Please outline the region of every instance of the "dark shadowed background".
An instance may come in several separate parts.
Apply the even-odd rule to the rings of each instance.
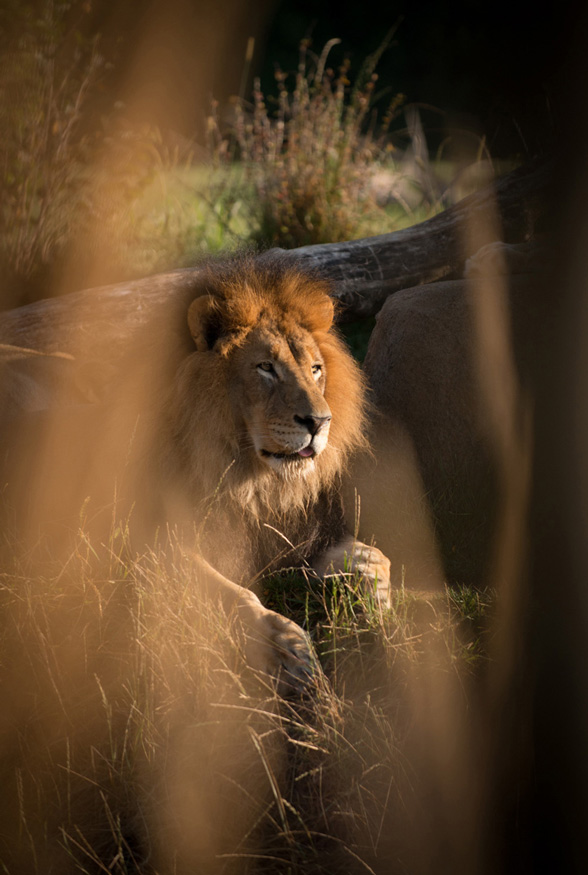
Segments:
[[[229,0],[219,3],[209,0],[123,0],[115,5],[108,0],[74,0],[68,17],[87,36],[101,33],[104,54],[118,57],[109,82],[115,93],[137,60],[135,49],[150,34],[141,59],[152,73],[151,104],[143,99],[142,110],[151,114],[154,102],[167,100],[182,84],[193,92],[189,101],[175,102],[182,115],[169,120],[183,133],[192,136],[212,95],[221,100],[234,92],[250,93],[253,75],[261,74],[263,87],[270,92],[276,63],[286,72],[296,70],[300,41],[309,38],[311,50],[319,53],[328,39],[341,39],[328,58],[334,68],[347,56],[356,72],[392,30],[393,37],[377,66],[383,102],[387,93],[404,92],[408,101],[421,104],[428,128],[439,136],[449,128],[465,127],[485,136],[493,155],[503,157],[529,154],[546,145],[558,110],[558,89],[568,87],[559,70],[577,16],[571,4],[512,2],[501,0],[488,4],[459,0],[446,4],[425,0],[415,3],[398,0],[385,5],[375,1],[347,5],[333,0],[258,0],[254,3]],[[42,9],[43,2],[23,4],[17,0],[2,0],[0,7],[0,32],[5,36],[19,30],[32,9]],[[191,48],[190,52],[173,51],[180,31]],[[251,64],[245,64],[249,36],[256,39]],[[179,24],[170,40],[174,23]]]

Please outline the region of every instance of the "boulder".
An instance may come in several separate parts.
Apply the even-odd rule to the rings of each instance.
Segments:
[[[467,279],[434,283],[407,289],[389,297],[377,317],[364,364],[375,412],[372,428],[373,458],[359,460],[351,476],[361,497],[361,530],[373,532],[378,547],[391,558],[396,582],[403,579],[408,585],[427,588],[442,582],[484,585],[492,582],[498,530],[508,485],[504,482],[514,450],[528,459],[528,447],[520,448],[517,423],[528,395],[533,361],[533,323],[541,318],[533,293],[535,279],[524,250],[492,246],[467,268]],[[519,265],[516,277],[511,270],[510,260]]]
[[[372,432],[374,463],[363,462],[354,477],[362,499],[362,521],[374,534],[379,548],[392,557],[409,585],[429,588],[445,576],[452,582],[481,583],[487,566],[496,505],[495,480],[491,454],[477,414],[476,391],[472,352],[472,328],[467,306],[464,280],[414,287],[390,297],[380,312],[370,341],[364,366],[378,414]],[[380,492],[387,497],[384,513],[374,513],[366,497],[371,491],[366,482],[373,477]]]

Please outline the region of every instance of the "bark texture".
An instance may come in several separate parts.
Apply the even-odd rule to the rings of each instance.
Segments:
[[[400,290],[435,281],[461,277],[466,260],[482,246],[499,239],[506,243],[521,243],[531,236],[542,217],[550,175],[548,165],[542,164],[516,170],[436,216],[417,225],[392,233],[349,242],[302,247],[292,252],[293,257],[322,271],[336,283],[335,295],[342,305],[341,320],[346,321],[376,315],[389,295]],[[488,215],[495,215],[498,221],[489,223]],[[469,233],[473,227],[477,233]]]
[[[345,321],[376,315],[389,295],[402,289],[438,280],[461,276],[465,260],[481,245],[497,238],[512,243],[525,240],[532,234],[542,214],[549,178],[549,167],[539,165],[517,170],[440,214],[418,225],[396,232],[349,242],[304,247],[291,251],[290,257],[329,276],[335,283],[335,295],[341,304],[339,319]],[[44,300],[0,314],[0,342],[51,352],[60,351],[84,358],[117,361],[124,353],[131,338],[147,323],[176,318],[179,309],[198,293],[199,268],[191,268],[153,276],[131,282],[86,290],[58,298]],[[467,234],[467,229],[478,225],[484,229],[482,235]],[[499,221],[487,222],[486,216],[492,212]]]

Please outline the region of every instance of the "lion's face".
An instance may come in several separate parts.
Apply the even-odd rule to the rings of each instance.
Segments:
[[[166,419],[173,438],[169,445],[178,449],[178,459],[170,462],[179,469],[192,497],[227,496],[239,507],[247,506],[253,513],[302,511],[340,476],[349,453],[364,444],[364,400],[361,373],[333,327],[334,308],[328,283],[293,266],[288,259],[268,255],[258,258],[245,258],[220,268],[211,267],[203,276],[198,295],[189,306],[187,320],[195,351],[187,355],[177,370]]]
[[[298,325],[292,323],[287,330],[277,330],[268,318],[251,330],[243,346],[235,349],[230,358],[229,368],[232,404],[240,430],[242,449],[251,449],[261,462],[281,474],[306,474],[314,468],[314,459],[327,447],[332,412],[324,397],[327,376],[325,362],[318,345],[311,333]]]

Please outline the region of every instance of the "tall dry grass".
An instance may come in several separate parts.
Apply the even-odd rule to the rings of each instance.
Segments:
[[[227,872],[394,873],[530,871],[547,848],[553,872],[563,860],[581,871],[585,813],[585,587],[584,379],[574,379],[565,339],[581,350],[585,321],[583,248],[570,234],[573,272],[564,288],[566,311],[548,322],[540,344],[546,381],[539,399],[539,454],[533,494],[531,563],[516,575],[505,548],[500,566],[513,590],[500,596],[496,621],[491,596],[464,589],[434,599],[399,591],[388,614],[382,614],[350,584],[299,589],[291,579],[269,583],[267,596],[280,608],[281,598],[311,633],[324,669],[306,698],[279,698],[269,681],[246,669],[240,627],[199,593],[194,566],[179,546],[133,558],[119,530],[109,545],[97,545],[81,530],[66,562],[38,561],[4,531],[1,564],[0,861],[8,875],[39,873],[214,873]],[[290,142],[291,96],[281,92],[283,126],[271,123],[258,88],[252,118],[236,108],[244,155],[255,146],[247,126],[257,124],[260,161],[252,160],[249,184],[270,194],[269,231],[308,235],[320,227],[333,236],[334,220],[347,206],[336,186],[346,166],[361,201],[365,158],[375,148],[364,125],[369,83],[347,104],[343,75],[318,69],[310,79],[302,73],[294,89],[304,116],[320,127],[319,106],[333,123],[322,135],[327,151],[310,153],[324,165],[325,186],[312,168],[293,172],[283,156],[305,134],[293,125]],[[41,204],[46,180],[37,183],[28,147],[52,130],[43,89],[31,136],[22,127],[23,169],[12,190],[19,208],[4,213],[7,235],[21,233],[15,215],[30,216],[33,237],[61,242],[65,234]],[[514,520],[518,548],[525,549],[520,470],[505,491],[504,520]],[[518,459],[509,434],[517,394],[510,392],[506,420],[497,424],[505,480]],[[112,243],[107,234],[90,258],[97,270]],[[72,151],[69,163],[56,165],[60,192],[69,187],[59,174],[77,167]],[[110,214],[99,212],[80,239],[83,244]],[[271,178],[257,177],[264,157],[275,155]],[[500,403],[502,386],[489,378],[487,392]],[[104,150],[96,170],[102,174],[115,151]],[[536,596],[523,588],[525,568],[537,586]],[[64,131],[75,114],[59,116],[58,131]],[[126,199],[121,210],[131,226],[135,218]],[[307,198],[314,179],[319,196],[314,206]],[[83,78],[69,81],[83,99]],[[499,323],[499,359],[506,334]],[[35,89],[50,82],[35,73]],[[581,197],[576,218],[581,229]]]
[[[442,173],[428,157],[424,132],[415,106],[406,108],[405,148],[394,150],[391,130],[404,110],[404,95],[379,87],[376,68],[391,34],[357,72],[346,59],[336,70],[329,66],[330,51],[339,40],[330,40],[318,56],[303,41],[298,70],[276,73],[276,95],[264,95],[256,79],[251,100],[235,96],[229,105],[214,103],[208,119],[190,135],[178,134],[170,120],[190,92],[185,83],[174,83],[177,91],[157,113],[142,117],[134,105],[160,99],[144,94],[143,71],[97,36],[90,39],[72,19],[72,3],[44,3],[38,18],[23,12],[21,33],[5,35],[0,27],[1,61],[0,116],[6,132],[0,150],[0,184],[4,198],[0,212],[0,263],[5,274],[5,305],[194,264],[210,252],[253,246],[294,246],[347,240],[398,229],[439,211],[464,190],[457,178],[462,169],[444,161]],[[482,185],[491,170],[483,145],[470,157]],[[125,69],[129,65],[128,80],[112,91],[113,70]],[[146,34],[148,47],[137,46],[138,59],[153,52],[152,34]],[[183,44],[187,35],[174,35]]]
[[[292,85],[290,76],[280,70],[276,74],[277,96],[264,97],[259,80],[255,81],[251,105],[238,98],[234,98],[230,125],[222,124],[216,104],[208,121],[209,152],[217,163],[238,160],[243,168],[243,187],[250,186],[253,218],[257,221],[256,237],[265,244],[293,247],[316,243],[342,241],[366,235],[376,222],[388,224],[386,214],[379,208],[373,181],[378,166],[391,167],[391,147],[387,134],[390,125],[405,97],[399,93],[389,102],[383,118],[378,121],[372,98],[378,77],[374,70],[379,55],[386,45],[386,40],[376,55],[369,59],[353,85],[350,80],[350,64],[347,59],[336,72],[328,64],[330,50],[341,41],[334,39],[327,43],[318,58],[311,53],[307,42],[302,42],[299,66]]]
[[[474,620],[452,594],[435,600],[398,593],[391,613],[385,615],[361,595],[357,581],[322,583],[276,579],[268,591],[277,608],[284,593],[311,633],[324,668],[306,696],[279,697],[271,680],[246,668],[241,627],[198,591],[195,564],[179,545],[131,561],[120,538],[101,548],[81,532],[68,563],[32,570],[23,559],[1,575],[3,711],[0,746],[3,778],[0,860],[8,873],[87,872],[149,873],[194,872],[404,872],[424,863],[421,832],[436,834],[436,827],[421,816],[428,777],[414,760],[415,745],[421,744],[412,721],[422,705],[411,686],[425,681],[447,687],[446,673],[460,686],[469,685],[484,659],[479,636],[484,603],[478,601]]]

